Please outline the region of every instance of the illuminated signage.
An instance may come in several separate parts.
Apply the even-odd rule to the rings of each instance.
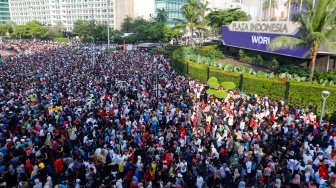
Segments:
[[[272,21],[262,22],[258,21],[258,22],[245,21],[243,22],[233,22],[228,26],[230,31],[244,32],[263,33],[285,34],[288,35],[295,35],[297,32],[299,28],[298,27],[295,23],[286,21]]]

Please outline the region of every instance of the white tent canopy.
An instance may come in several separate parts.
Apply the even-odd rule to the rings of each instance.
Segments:
[[[157,47],[157,44],[153,43],[141,43],[137,46],[140,48],[153,48]]]

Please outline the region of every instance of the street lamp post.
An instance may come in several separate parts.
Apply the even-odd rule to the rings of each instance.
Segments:
[[[270,0],[269,3],[269,9],[268,13],[269,11],[269,16],[268,21],[271,21],[271,12],[272,4],[272,0]]]
[[[110,32],[109,17],[109,0],[106,0],[107,15],[107,23],[108,37],[108,50],[110,47]]]
[[[321,126],[324,113],[325,106],[326,100],[330,95],[330,92],[325,90],[321,92],[321,95],[323,100],[322,109],[320,117],[319,125]]]

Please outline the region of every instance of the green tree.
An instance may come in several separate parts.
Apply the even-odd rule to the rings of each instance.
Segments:
[[[168,18],[169,13],[163,8],[161,9],[157,8],[156,10],[157,14],[156,19],[157,22],[161,22],[166,23]]]
[[[150,28],[151,40],[165,42],[168,40],[168,33],[164,31],[168,29],[167,28],[168,26],[163,22],[158,22]]]
[[[133,33],[134,40],[139,41],[146,41],[151,39],[151,37],[153,37],[152,33],[150,33],[150,28],[149,28],[145,26],[139,26],[134,29],[134,35]]]
[[[80,36],[80,37],[85,36],[89,34],[91,28],[88,21],[84,20],[76,20],[73,25],[74,25],[74,27],[72,31],[73,34]]]
[[[133,27],[134,29],[140,26],[144,26],[149,28],[155,24],[156,23],[151,21],[153,20],[147,20],[142,17],[138,16],[140,17],[136,17],[133,21]]]
[[[181,27],[188,28],[190,40],[190,46],[194,45],[193,44],[193,35],[195,26],[199,21],[198,6],[196,0],[187,0],[188,4],[182,6],[182,14],[186,21],[182,20],[179,20],[179,22],[176,26]]]
[[[296,38],[292,37],[284,36],[277,37],[272,40],[268,46],[268,49],[272,50],[285,49],[295,49],[305,47],[310,47],[310,56],[312,61],[309,80],[312,84],[314,71],[316,64],[316,57],[318,53],[319,48],[327,50],[333,53],[336,53],[336,25],[333,23],[336,18],[336,8],[332,4],[334,0],[329,0],[317,1],[317,4],[313,7],[311,2],[306,0],[304,3],[306,5],[307,9],[293,16],[293,22],[297,23],[300,28],[301,34],[300,38]]]
[[[266,18],[266,12],[268,12],[268,19],[271,20],[275,17],[274,16],[275,9],[278,9],[278,1],[276,0],[265,0],[264,4],[263,2],[263,7],[262,7],[265,12],[265,20]],[[268,11],[271,10],[270,12]]]
[[[131,33],[133,30],[133,18],[129,16],[126,16],[123,21],[121,25],[121,31],[125,33]]]
[[[6,36],[7,32],[10,33],[11,33],[13,28],[9,25],[7,24],[1,24],[0,27],[0,36]]]
[[[164,30],[165,41],[167,41],[172,38],[175,38],[182,35],[182,34],[179,29],[173,28],[171,28],[167,26],[166,27],[165,25]]]
[[[25,25],[16,25],[13,29],[13,31],[12,36],[16,38],[23,38],[21,37],[25,38],[29,36],[28,33],[27,29]]]
[[[35,38],[39,37],[44,36],[47,34],[47,28],[46,28],[39,22],[35,20],[31,21],[30,21],[25,24],[26,29],[27,31],[28,37]]]
[[[247,21],[250,19],[248,15],[243,11],[237,8],[233,9],[228,9],[221,11],[214,11],[210,12],[205,18],[208,20],[208,25],[215,29],[219,31],[221,31],[221,26],[224,25],[229,25],[234,21]]]

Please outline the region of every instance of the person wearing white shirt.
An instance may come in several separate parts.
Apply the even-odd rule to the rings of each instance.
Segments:
[[[122,179],[119,175],[117,182],[116,183],[116,188],[123,188],[122,181]]]
[[[197,138],[197,141],[195,143],[196,146],[201,147],[201,139],[199,138]]]
[[[187,170],[187,163],[184,158],[183,161],[179,163],[179,165],[182,175],[185,177]]]
[[[250,175],[252,166],[252,163],[249,159],[246,163],[246,171],[248,175]]]
[[[196,182],[196,187],[198,188],[202,188],[203,187],[204,181],[202,177],[202,176],[199,175],[201,174],[198,174]]]

